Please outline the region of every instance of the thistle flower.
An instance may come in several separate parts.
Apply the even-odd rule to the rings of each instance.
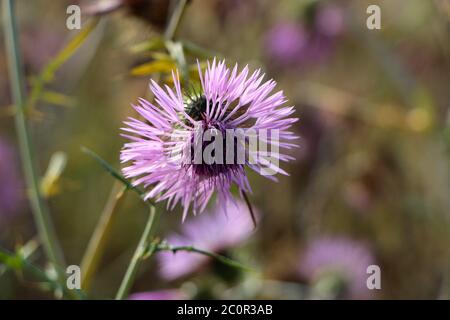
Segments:
[[[305,17],[303,23],[289,22],[281,22],[274,25],[267,33],[265,39],[265,50],[267,58],[277,67],[304,67],[314,63],[319,63],[326,59],[333,53],[337,37],[343,32],[343,14],[341,8],[333,5],[325,5],[314,3],[312,8],[306,11],[312,14]]]
[[[133,107],[145,120],[130,118],[123,130],[131,134],[123,134],[132,142],[126,143],[121,152],[121,162],[130,164],[122,170],[126,178],[135,178],[134,185],[142,185],[146,188],[153,186],[146,194],[145,199],[154,198],[158,201],[167,200],[168,209],[173,209],[178,202],[183,206],[183,221],[191,204],[195,213],[203,211],[215,191],[217,191],[219,201],[225,203],[232,198],[230,188],[235,184],[243,195],[251,190],[245,170],[246,166],[275,181],[274,173],[288,174],[278,166],[278,162],[292,160],[293,157],[276,152],[278,148],[291,148],[297,146],[290,141],[297,137],[287,129],[298,119],[289,117],[294,111],[294,107],[285,106],[286,100],[282,91],[272,93],[276,85],[274,80],[263,82],[264,74],[258,69],[250,75],[248,65],[239,73],[237,64],[232,70],[227,68],[224,61],[217,63],[215,59],[202,74],[199,63],[198,68],[202,88],[192,91],[186,91],[183,95],[178,74],[173,73],[174,89],[168,87],[162,88],[152,80],[150,88],[155,96],[156,105],[139,98],[140,104]],[[210,140],[202,139],[207,132],[211,134]],[[210,151],[212,145],[212,152],[205,158],[206,151]],[[254,148],[254,140],[258,140],[258,147]],[[240,136],[229,136],[230,131]],[[259,148],[264,144],[266,148]]]
[[[249,215],[243,215],[241,211],[246,210],[246,204],[240,201],[227,203],[227,215],[224,215],[221,208],[216,207],[212,212],[203,214],[197,217],[183,225],[181,234],[172,234],[167,237],[167,242],[173,246],[193,246],[205,250],[215,252],[219,252],[235,246],[243,242],[252,234],[253,228],[252,220]],[[185,251],[179,251],[175,253],[165,251],[158,253],[158,257],[160,268],[160,275],[167,280],[173,280],[192,273],[206,263],[209,259],[207,256]]]
[[[291,65],[297,63],[302,54],[302,53],[307,45],[307,34],[301,24],[299,24],[288,22],[285,22],[274,25],[267,33],[265,41],[265,47],[267,55],[271,59],[278,65]]]
[[[368,248],[363,244],[353,240],[339,237],[335,238],[330,238],[326,237],[314,240],[306,249],[300,260],[299,269],[299,273],[308,280],[313,283],[317,283],[324,279],[329,280],[326,290],[334,292],[326,292],[325,295],[330,294],[342,298],[362,299],[370,297],[370,292],[366,285],[367,275],[366,271],[368,266],[374,264],[374,257]]]
[[[337,36],[343,32],[344,26],[344,16],[341,8],[334,5],[328,4],[319,8],[315,16],[314,23],[314,27],[316,31],[324,36],[332,37]]]

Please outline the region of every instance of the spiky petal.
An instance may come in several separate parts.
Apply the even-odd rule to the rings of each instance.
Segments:
[[[259,69],[251,74],[247,65],[240,73],[236,64],[232,69],[227,68],[224,61],[218,62],[214,59],[204,72],[198,67],[201,84],[200,92],[192,97],[183,94],[178,74],[173,74],[174,88],[160,86],[151,80],[150,88],[156,98],[154,103],[139,98],[139,104],[133,107],[143,119],[129,118],[124,129],[124,136],[130,140],[121,151],[121,161],[129,165],[122,169],[125,177],[134,179],[134,185],[141,185],[147,189],[146,198],[155,198],[159,201],[167,200],[169,210],[179,203],[184,207],[183,220],[191,205],[195,213],[203,211],[215,191],[219,201],[225,202],[232,197],[230,189],[234,184],[243,192],[252,192],[245,171],[246,166],[260,173],[268,168],[276,173],[288,174],[277,165],[269,161],[265,150],[246,150],[247,156],[245,163],[236,164],[181,164],[174,160],[173,154],[190,149],[192,142],[200,131],[213,130],[223,133],[227,130],[245,129],[246,134],[245,139],[251,138],[249,132],[264,140],[271,147],[275,144],[282,149],[296,146],[290,141],[296,138],[289,128],[297,119],[290,117],[294,111],[294,107],[284,106],[287,101],[282,91],[274,92],[276,84],[274,80],[263,81],[264,75]],[[290,156],[280,153],[275,156],[277,160],[283,161],[292,160]],[[267,176],[275,181],[274,176]]]

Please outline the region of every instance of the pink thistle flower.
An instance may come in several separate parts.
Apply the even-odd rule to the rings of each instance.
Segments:
[[[274,173],[288,174],[278,166],[278,161],[293,160],[291,156],[277,152],[268,152],[269,148],[273,151],[274,146],[287,149],[297,146],[290,141],[297,137],[288,129],[298,119],[290,117],[294,112],[294,107],[284,105],[287,101],[282,91],[273,92],[277,83],[273,80],[263,81],[264,75],[259,69],[251,74],[247,65],[240,73],[236,64],[233,69],[227,68],[224,61],[218,62],[214,59],[204,73],[198,68],[201,84],[200,92],[187,92],[183,95],[179,78],[173,73],[174,88],[160,86],[151,80],[150,88],[155,96],[155,104],[141,98],[134,108],[145,120],[129,118],[123,130],[130,134],[123,135],[131,141],[125,144],[121,152],[121,162],[130,164],[123,169],[124,177],[135,179],[133,185],[141,185],[145,188],[154,187],[147,191],[145,198],[154,198],[158,201],[167,200],[167,207],[172,210],[178,202],[183,206],[183,221],[192,203],[194,214],[204,210],[214,192],[217,191],[219,201],[226,203],[232,196],[229,188],[235,184],[242,193],[251,191],[245,170],[246,166],[275,181]],[[220,142],[227,145],[225,152],[227,160],[197,163],[195,157],[191,155],[192,145],[197,143],[197,138],[207,131],[215,132],[213,143]],[[233,137],[231,151],[227,142],[224,138],[229,130],[235,131],[244,130],[242,145]],[[255,150],[248,147],[250,140],[255,137],[266,144],[268,150]],[[245,154],[245,162],[239,162],[234,155],[229,163],[227,154],[238,153],[243,147]],[[201,145],[203,155],[212,141]]]
[[[316,281],[324,276],[331,275],[342,281],[343,288],[345,292],[341,292],[346,298],[357,299],[365,299],[371,296],[371,291],[366,287],[367,273],[367,267],[374,264],[375,260],[370,250],[362,243],[346,238],[338,237],[334,238],[328,237],[317,239],[310,243],[301,257],[298,272],[307,279],[312,282]]]
[[[242,210],[246,210],[246,204],[240,201],[235,202],[237,203],[227,202],[227,215],[223,215],[222,208],[216,207],[213,212],[204,214],[195,218],[183,225],[182,232],[169,235],[166,241],[173,246],[193,246],[203,250],[214,252],[219,252],[235,246],[243,242],[248,239],[254,230],[252,221],[249,215],[242,214]],[[164,251],[157,254],[160,267],[160,275],[167,280],[173,280],[192,273],[197,270],[209,260],[209,257],[196,253],[183,251],[173,252]]]
[[[301,57],[308,43],[308,35],[302,25],[290,22],[283,22],[278,24],[277,24],[268,31],[265,41],[265,48],[268,58],[269,58],[278,65],[289,66],[295,65]]]
[[[306,20],[313,19],[309,23],[301,22],[279,22],[269,29],[265,36],[265,44],[264,48],[269,64],[273,65],[278,68],[295,68],[303,68],[315,64],[324,62],[333,54],[337,40],[344,30],[344,14],[340,7],[328,4],[326,5],[319,5],[314,2],[313,16]]]

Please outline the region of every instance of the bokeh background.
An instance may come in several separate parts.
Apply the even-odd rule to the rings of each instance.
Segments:
[[[296,159],[283,167],[291,176],[280,178],[278,184],[249,172],[253,193],[250,197],[260,216],[257,230],[249,230],[231,245],[225,245],[228,235],[200,230],[199,247],[212,241],[220,243],[214,249],[259,272],[244,272],[207,259],[187,274],[171,279],[164,278],[164,265],[158,258],[144,262],[132,291],[146,293],[139,298],[184,298],[361,299],[448,299],[450,295],[450,133],[449,129],[450,65],[450,2],[445,0],[333,1],[292,0],[190,0],[174,38],[183,42],[186,74],[195,77],[196,58],[202,62],[215,56],[226,59],[227,63],[263,69],[268,78],[274,78],[296,109],[300,120],[294,125],[301,147],[291,152]],[[115,182],[94,160],[80,150],[83,145],[95,151],[116,168],[120,168],[119,153],[124,141],[119,132],[126,117],[134,115],[131,105],[140,97],[152,98],[148,87],[150,78],[163,82],[172,68],[180,63],[159,43],[167,21],[169,0],[123,1],[122,7],[102,14],[99,22],[81,46],[58,70],[29,114],[41,173],[45,176],[43,185],[54,223],[68,264],[79,264]],[[2,33],[0,48],[0,246],[13,252],[36,237],[36,230],[28,204],[18,154]],[[66,29],[66,8],[77,1],[17,0],[17,13],[28,92],[39,74],[79,31]],[[146,208],[136,195],[129,193],[118,210],[99,268],[92,281],[89,293],[92,298],[110,298],[114,296],[146,221]],[[54,298],[53,293],[44,290],[32,279],[0,267],[0,298]],[[163,203],[157,209],[162,212],[157,232],[160,239],[180,231],[200,218],[191,216],[182,225],[180,209],[167,213]],[[367,6],[375,3],[381,7],[381,30],[367,30]],[[373,263],[381,269],[381,290],[368,290],[366,268]],[[83,27],[93,19],[87,13],[103,11],[99,1],[78,1],[82,7]],[[47,261],[38,247],[29,259],[44,269]],[[68,162],[60,172],[45,175],[47,168],[64,159]]]

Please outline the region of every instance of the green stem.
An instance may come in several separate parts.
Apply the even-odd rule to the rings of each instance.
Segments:
[[[17,253],[15,254],[9,252],[1,248],[0,249],[0,264],[4,265],[9,269],[15,271],[22,276],[28,274],[37,280],[48,284],[50,289],[63,292],[66,297],[72,299],[84,299],[85,297],[84,293],[80,290],[72,290],[68,289],[64,282],[61,282],[49,277],[47,273],[36,266],[30,262],[24,257]]]
[[[149,215],[144,231],[141,236],[139,243],[133,255],[124,277],[121,284],[116,296],[116,300],[121,300],[127,297],[131,287],[134,282],[138,269],[143,260],[142,257],[146,251],[148,242],[151,234],[152,228],[156,219],[156,213],[154,205],[150,205],[150,210]]]
[[[178,0],[176,5],[174,9],[164,35],[167,40],[172,40],[174,37],[180,21],[182,16],[184,12],[184,9],[187,3],[187,0]]]
[[[81,270],[83,270],[81,284],[83,290],[88,291],[91,281],[91,280],[95,273],[102,257],[103,251],[108,239],[119,208],[125,197],[124,197],[127,187],[122,185],[119,181],[116,181],[111,191],[110,195],[101,215],[98,223],[90,240],[87,248],[82,260],[81,266]]]
[[[175,254],[178,251],[183,251],[196,253],[204,255],[217,260],[226,265],[246,271],[250,272],[254,272],[256,271],[244,265],[227,257],[216,253],[204,250],[191,246],[173,246],[166,244],[160,244],[155,246],[155,248],[151,247],[153,252],[164,251],[171,251]]]
[[[17,32],[14,11],[14,0],[3,0],[3,19],[5,38],[6,54],[7,58],[11,88],[15,107],[15,121],[24,174],[27,186],[29,190],[29,199],[39,235],[48,258],[54,265],[57,270],[61,273],[60,268],[64,266],[64,259],[55,234],[46,203],[44,202],[40,192],[35,154],[25,116],[25,100],[26,100],[22,66],[20,58],[20,49],[17,40]]]

